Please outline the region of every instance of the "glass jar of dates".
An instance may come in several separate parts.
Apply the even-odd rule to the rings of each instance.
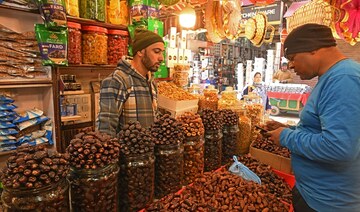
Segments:
[[[200,177],[203,173],[204,167],[204,137],[203,135],[201,136],[197,136],[185,137],[184,146],[184,176],[183,185],[187,185],[193,182],[196,178]]]
[[[85,64],[107,64],[107,39],[108,41],[107,33],[107,29],[102,27],[92,26],[83,26],[82,29],[83,29],[82,42],[82,62]]]
[[[67,22],[68,26],[68,62],[71,64],[81,64],[82,60],[81,53],[81,46],[82,34],[80,30],[81,30],[81,24],[72,22]]]
[[[71,181],[71,202],[73,211],[102,211],[116,211],[118,207],[118,178],[119,168],[118,164],[111,164],[102,168],[94,169],[81,169],[71,168],[69,178],[70,183]]]
[[[136,211],[140,210],[153,201],[154,193],[155,162],[154,152],[149,152],[144,154],[138,155],[126,155],[128,156],[121,155],[120,161],[120,165],[119,186],[119,204],[121,212],[128,212]]]
[[[128,47],[128,42],[129,38],[128,37],[129,35],[127,31],[121,30],[108,30],[108,64],[114,64],[116,65],[121,58],[122,56],[127,55]]]
[[[234,160],[232,160],[233,155],[239,155],[240,144],[241,142],[239,134],[239,128],[238,124],[234,125],[226,125],[226,123],[223,127],[222,131],[223,135],[222,146],[222,164],[226,164]]]
[[[40,188],[20,189],[6,188],[5,186],[1,197],[4,211],[10,212],[23,211],[70,211],[69,198],[69,183],[65,177],[56,183],[51,184]]]
[[[219,130],[205,130],[205,141],[204,162],[204,171],[206,172],[215,170],[219,168],[220,168],[221,164],[222,154],[222,143],[223,135],[221,129],[217,129]]]

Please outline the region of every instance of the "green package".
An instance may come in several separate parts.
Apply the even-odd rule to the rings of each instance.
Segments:
[[[48,29],[42,24],[35,24],[35,30],[36,36],[40,51],[42,59],[42,65],[68,65],[67,54],[67,29],[62,30],[58,31],[52,31]]]
[[[80,17],[83,18],[95,20],[103,22],[105,22],[106,18],[106,1],[104,0],[81,0],[79,1],[80,5]]]
[[[64,0],[38,0],[39,2],[39,9],[42,17],[47,28],[60,28],[58,27],[66,28],[67,26],[67,19]]]

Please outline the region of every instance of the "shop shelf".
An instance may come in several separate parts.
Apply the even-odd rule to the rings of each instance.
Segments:
[[[74,116],[62,116],[61,118],[61,122],[67,122],[80,120],[82,117],[83,116],[76,115]]]

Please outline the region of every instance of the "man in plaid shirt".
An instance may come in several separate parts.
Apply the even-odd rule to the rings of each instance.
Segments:
[[[115,137],[126,123],[131,120],[140,122],[143,127],[148,127],[153,124],[157,107],[157,89],[156,85],[151,77],[152,73],[157,71],[162,61],[164,60],[163,53],[165,51],[163,39],[155,33],[144,29],[136,29],[133,41],[133,60],[129,61],[122,58],[119,62],[116,70],[102,81],[100,92],[100,108],[96,123],[98,131],[103,132]]]

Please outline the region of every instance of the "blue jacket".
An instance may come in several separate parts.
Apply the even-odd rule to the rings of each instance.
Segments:
[[[286,147],[292,152],[292,165],[296,180],[296,186],[309,206],[318,211],[339,211],[343,212],[348,211],[360,211],[360,64],[348,59],[337,63],[332,67],[323,75],[319,79],[300,115],[300,121],[295,130],[289,129],[283,130],[280,136],[281,145]]]

